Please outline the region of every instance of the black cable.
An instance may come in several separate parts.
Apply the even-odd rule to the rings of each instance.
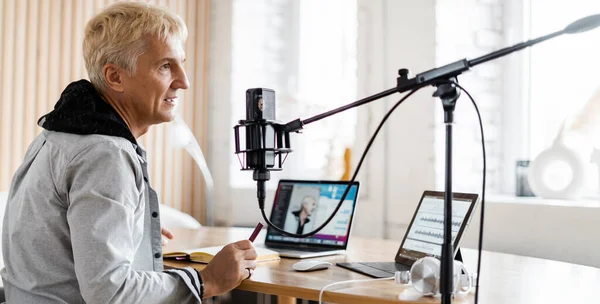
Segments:
[[[303,234],[296,234],[287,232],[274,225],[267,217],[264,210],[264,199],[259,204],[263,218],[270,227],[283,234],[288,236],[301,238],[311,236],[323,229],[332,219],[340,208],[356,178],[369,150],[382,127],[387,120],[396,108],[409,97],[424,87],[421,87],[411,91],[403,97],[387,112],[369,141],[360,159],[356,169],[337,206],[328,219],[320,226],[311,232]],[[481,201],[480,222],[478,244],[478,254],[477,271],[475,297],[475,304],[478,304],[479,286],[479,282],[481,266],[481,258],[483,238],[484,217],[485,203],[486,175],[486,158],[483,125],[480,112],[475,101],[469,92],[456,82],[445,80],[433,82],[435,84],[452,83],[466,93],[475,108],[478,118],[480,129],[482,146],[483,158],[482,198]]]
[[[330,216],[321,226],[310,232],[302,234],[296,234],[287,232],[280,228],[275,226],[267,217],[264,210],[264,199],[262,205],[259,199],[259,205],[263,218],[270,227],[287,236],[301,238],[311,236],[323,229],[333,218],[340,208],[356,178],[361,167],[376,137],[387,120],[395,109],[409,97],[424,87],[422,87],[411,91],[400,99],[385,115],[372,136],[367,145],[360,159],[356,169],[343,194],[336,208]]]
[[[479,303],[478,302],[479,288],[479,282],[481,266],[481,260],[483,237],[484,220],[485,200],[486,178],[486,155],[484,135],[482,120],[479,109],[474,99],[469,92],[457,83],[455,81],[454,84],[464,92],[465,92],[471,101],[476,111],[478,117],[480,129],[481,137],[481,141],[483,156],[483,167],[482,190],[482,194],[480,216],[479,234],[478,241],[478,252],[477,271],[475,297],[475,304]]]

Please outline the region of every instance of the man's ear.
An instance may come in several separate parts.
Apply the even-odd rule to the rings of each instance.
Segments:
[[[105,64],[102,70],[103,75],[108,87],[109,88],[117,92],[121,93],[124,91],[123,82],[123,70],[117,66],[109,63],[110,64]]]

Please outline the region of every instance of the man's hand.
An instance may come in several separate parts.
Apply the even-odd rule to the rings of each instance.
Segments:
[[[204,284],[204,297],[207,298],[224,293],[238,286],[245,279],[249,276],[249,268],[253,271],[256,267],[256,262],[257,254],[252,244],[249,240],[244,240],[229,244],[222,249],[211,261],[204,270],[200,271]]]
[[[169,239],[173,239],[174,237],[173,233],[167,228],[163,227],[162,226],[161,233],[164,237],[165,237]],[[168,244],[168,240],[164,238],[162,238],[162,246],[166,246]]]

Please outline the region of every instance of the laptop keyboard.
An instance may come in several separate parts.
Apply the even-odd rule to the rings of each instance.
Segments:
[[[338,266],[360,273],[376,278],[384,278],[394,276],[395,271],[401,271],[410,270],[410,266],[405,265],[393,262],[370,262],[358,263],[336,263]]]
[[[359,264],[367,266],[384,271],[394,274],[397,271],[401,271],[410,270],[410,266],[404,265],[405,264],[386,262],[364,262]]]

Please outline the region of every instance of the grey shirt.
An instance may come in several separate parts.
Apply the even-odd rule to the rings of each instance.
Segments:
[[[163,271],[159,209],[156,193],[149,187],[145,151],[124,138],[104,135],[81,135],[44,130],[30,145],[23,162],[13,177],[6,208],[3,229],[3,251],[5,267],[1,272],[8,303],[200,303],[200,280],[198,272],[190,268]]]

